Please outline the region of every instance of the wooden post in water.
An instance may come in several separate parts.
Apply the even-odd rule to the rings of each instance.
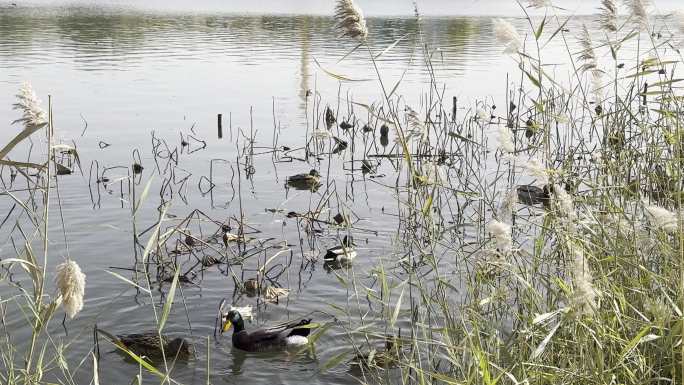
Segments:
[[[218,137],[220,140],[223,136],[222,123],[222,114],[218,114],[217,120],[218,128]]]

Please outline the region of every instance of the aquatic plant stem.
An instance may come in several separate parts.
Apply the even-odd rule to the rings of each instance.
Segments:
[[[31,337],[31,342],[26,363],[25,383],[29,385],[34,350],[37,338],[44,325],[40,316],[42,308],[45,281],[48,257],[48,231],[49,215],[50,193],[50,183],[52,175],[50,164],[52,148],[53,119],[52,112],[52,104],[51,95],[48,95],[48,116],[47,135],[47,162],[46,181],[44,185],[43,234],[43,251],[44,257],[40,281],[38,287],[38,292],[34,294],[35,305],[35,310],[38,315],[35,319]]]
[[[392,114],[395,121],[395,130],[400,141],[405,155],[404,156],[407,161],[410,173],[410,175],[414,175],[413,170],[412,158],[407,144],[406,139],[401,128],[399,120],[395,110],[392,108],[392,104],[390,100],[385,87],[378,67],[371,49],[367,41],[364,44],[367,49],[371,62],[372,62],[386,102]]]

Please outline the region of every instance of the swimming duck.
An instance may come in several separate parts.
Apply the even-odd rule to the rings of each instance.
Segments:
[[[331,248],[327,250],[324,260],[329,261],[335,261],[343,263],[347,263],[352,261],[356,257],[357,253],[353,247],[354,245],[352,236],[345,236],[343,239],[342,244]]]
[[[320,175],[317,170],[313,169],[308,173],[305,173],[293,175],[288,178],[288,181],[297,182],[302,181],[311,182],[316,181],[316,182],[320,179]]]
[[[533,185],[518,185],[517,188],[517,193],[519,201],[524,204],[529,205],[535,205],[541,203],[547,205],[549,201],[550,197],[551,190],[549,185],[545,185],[541,188]]]
[[[238,349],[250,352],[261,352],[277,350],[286,350],[290,348],[301,347],[309,343],[307,337],[310,333],[310,328],[311,319],[305,319],[257,329],[249,331],[245,329],[242,316],[237,310],[230,310],[222,321],[221,334],[227,331],[233,326],[232,342],[233,346]]]
[[[98,332],[110,339],[113,343],[134,353],[139,356],[148,358],[154,360],[163,358],[162,347],[167,359],[177,357],[182,360],[187,360],[193,356],[194,349],[190,343],[185,339],[179,337],[172,339],[165,335],[161,334],[161,345],[158,331],[149,331],[141,333],[118,335],[114,336],[98,328]]]
[[[317,170],[313,169],[308,173],[299,174],[291,176],[287,179],[287,185],[296,189],[301,190],[310,190],[315,191],[320,185],[319,181],[321,176]]]

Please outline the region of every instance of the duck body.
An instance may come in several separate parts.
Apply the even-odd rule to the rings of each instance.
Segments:
[[[298,174],[288,177],[287,181],[287,185],[294,188],[298,190],[313,190],[320,186],[319,179],[320,181],[320,174],[314,168],[308,173]]]
[[[311,319],[303,319],[296,321],[284,323],[277,325],[250,330],[244,329],[244,322],[240,313],[237,311],[232,310],[227,315],[222,328],[223,333],[233,325],[232,343],[235,348],[249,352],[265,352],[281,350],[286,350],[290,348],[305,346],[308,342],[308,336],[310,333],[310,327]]]
[[[532,185],[518,185],[517,190],[518,200],[524,204],[532,206],[540,203],[545,205],[548,204],[550,197],[550,189],[548,185],[546,185],[542,188]]]
[[[353,246],[353,240],[349,237],[345,236],[343,240],[342,244],[328,249],[327,250],[323,260],[330,261],[335,261],[343,263],[347,262],[351,262],[357,256],[357,252],[355,250]]]
[[[139,356],[148,358],[153,360],[162,359],[165,355],[168,360],[177,357],[182,360],[186,360],[192,357],[193,353],[193,347],[185,338],[172,338],[162,334],[161,339],[157,331],[150,331],[139,333],[119,335],[114,336],[99,329],[97,331],[112,340],[115,344],[128,350]]]
[[[308,173],[297,174],[289,177],[287,181],[296,182],[301,182],[306,181],[308,182],[319,181],[320,177],[320,175],[317,170],[313,169]]]

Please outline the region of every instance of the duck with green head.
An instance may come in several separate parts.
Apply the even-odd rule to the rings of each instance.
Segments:
[[[238,349],[250,352],[263,352],[301,347],[309,343],[307,337],[310,333],[310,328],[311,319],[305,319],[247,331],[244,325],[244,321],[240,313],[236,310],[232,310],[224,316],[222,321],[221,334],[233,327],[232,342],[233,346]]]

